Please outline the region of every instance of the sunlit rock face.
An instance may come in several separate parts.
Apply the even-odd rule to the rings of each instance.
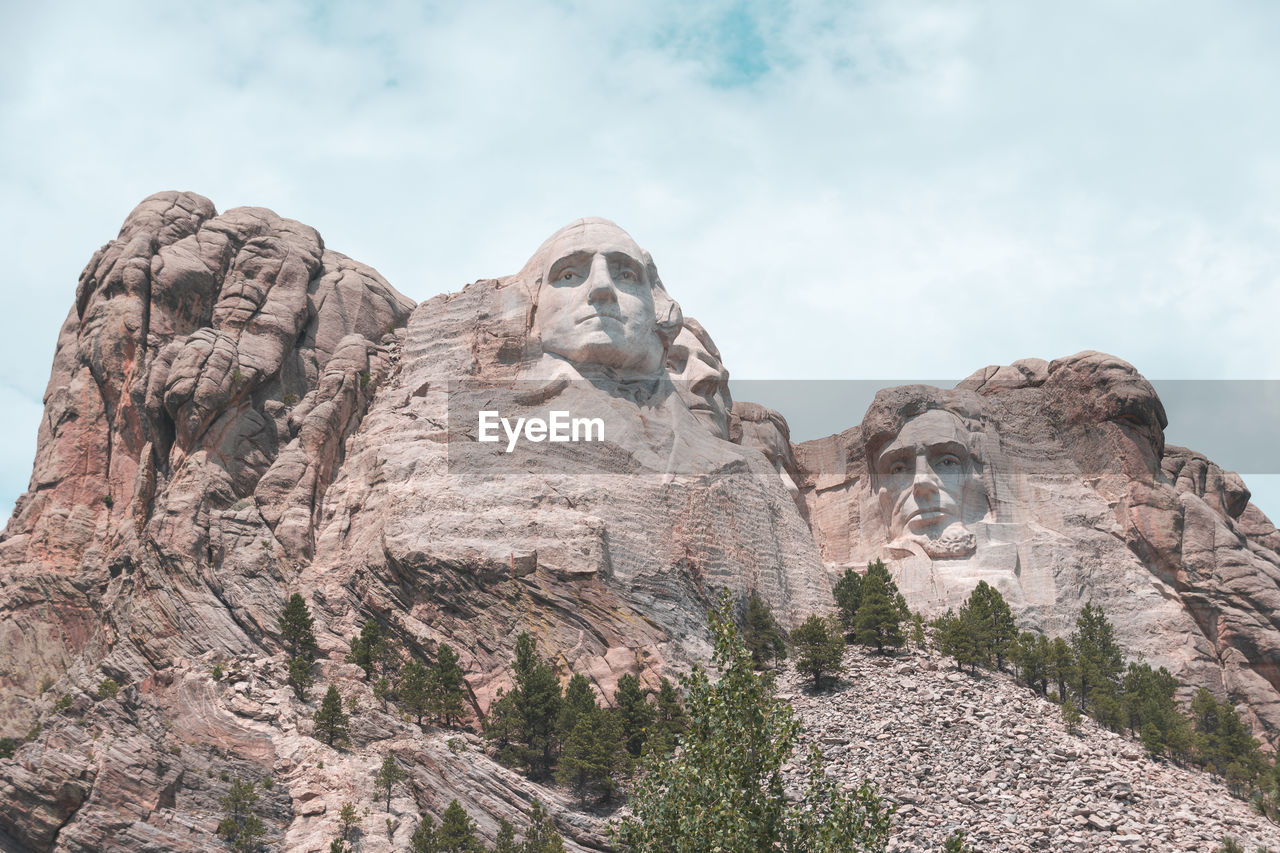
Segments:
[[[830,585],[815,544],[778,471],[762,450],[726,441],[729,400],[722,364],[710,386],[700,373],[678,387],[667,367],[683,321],[649,254],[617,226],[598,218],[573,222],[544,242],[521,271],[413,306],[371,269],[327,249],[315,230],[257,207],[218,213],[206,198],[164,192],[144,201],[89,263],[59,339],[31,485],[0,541],[1,735],[21,735],[40,711],[46,728],[11,761],[0,761],[0,837],[42,850],[54,835],[79,849],[202,849],[218,819],[217,791],[193,794],[174,779],[252,766],[251,778],[285,767],[268,833],[289,849],[328,849],[332,818],[317,800],[350,795],[346,766],[310,760],[309,714],[279,681],[278,618],[291,592],[300,592],[312,608],[322,655],[316,674],[351,695],[368,689],[357,669],[342,662],[351,636],[371,617],[410,651],[429,651],[446,640],[462,655],[472,711],[483,711],[508,679],[515,638],[527,630],[565,671],[581,672],[610,697],[621,673],[637,673],[648,685],[708,653],[704,614],[722,588],[741,601],[757,591],[787,626],[830,604]],[[551,804],[572,851],[604,848],[598,822],[569,812],[560,797],[471,756],[459,756],[401,720],[371,712],[358,720],[351,766],[372,758],[360,750],[391,742],[414,774],[414,809],[441,811],[452,796],[482,806],[473,815],[490,839],[500,818],[522,822],[519,805],[536,796]],[[486,409],[514,420],[562,412],[604,426],[596,440],[554,443],[525,429],[516,443],[482,441],[478,413]],[[120,703],[100,703],[91,714],[48,715],[56,695],[74,695],[84,708],[105,675],[123,684]],[[214,684],[208,672],[219,659],[244,671],[242,684]],[[709,389],[721,413],[689,403],[681,391]],[[709,336],[694,334],[695,369],[715,350]],[[105,732],[122,748],[103,753],[93,745]]]
[[[728,443],[692,411],[667,369],[666,357],[681,328],[679,307],[666,292],[652,258],[618,227],[601,220],[581,220],[552,235],[516,275],[477,283],[420,305],[410,322],[398,369],[348,446],[348,463],[331,490],[319,536],[321,558],[304,572],[304,582],[386,617],[423,645],[446,640],[464,652],[477,705],[484,707],[504,684],[515,635],[533,630],[548,651],[591,677],[610,695],[618,676],[633,671],[648,679],[705,651],[704,612],[722,587],[743,599],[756,590],[788,625],[826,605],[831,591],[814,542],[773,466],[760,452]],[[559,410],[603,420],[605,441],[585,443],[519,442],[509,454],[505,444],[478,441],[477,412],[486,406],[511,419]],[[406,600],[404,588],[442,591]]]
[[[61,677],[85,648],[108,668],[143,672],[149,663],[197,649],[249,647],[254,632],[273,621],[287,561],[308,559],[320,501],[343,457],[343,442],[355,430],[378,384],[391,369],[396,328],[404,326],[413,305],[369,267],[326,248],[316,230],[262,208],[237,208],[218,214],[208,198],[170,191],[146,198],[126,219],[118,236],[95,253],[81,275],[74,304],[60,334],[45,401],[31,483],[0,538],[0,638],[19,665],[0,675],[0,726],[7,735],[25,725],[41,679]],[[148,588],[145,606],[134,594]],[[146,637],[142,646],[122,640]]]
[[[1275,529],[1251,503],[1241,479],[1188,450],[1164,445],[1165,412],[1152,386],[1130,365],[1112,356],[1087,351],[1052,363],[1032,359],[979,371],[951,390],[906,385],[880,391],[859,426],[833,437],[797,445],[802,500],[824,559],[835,572],[881,557],[892,567],[909,602],[930,615],[960,605],[980,579],[1000,588],[1026,626],[1066,636],[1085,601],[1102,604],[1129,654],[1169,668],[1185,681],[1243,702],[1261,732],[1280,735],[1280,566]]]

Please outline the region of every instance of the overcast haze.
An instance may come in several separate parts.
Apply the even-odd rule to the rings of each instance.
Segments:
[[[0,44],[0,234],[5,254],[0,371],[0,512],[25,488],[56,334],[84,264],[144,196],[163,189],[196,190],[222,209],[258,204],[318,228],[328,246],[374,266],[399,290],[419,301],[472,280],[515,272],[540,241],[568,219],[597,214],[616,220],[652,252],[672,295],[710,330],[737,379],[959,378],[984,365],[1098,349],[1118,354],[1153,379],[1280,379],[1280,147],[1280,5],[1265,3],[844,3],[650,3],[627,13],[605,3],[373,4],[6,4]],[[1239,466],[1264,510],[1280,516],[1280,477],[1264,477]],[[833,432],[861,420],[860,407],[826,429]],[[1188,443],[1171,409],[1170,441]],[[1232,445],[1230,418],[1223,418],[1222,452]]]

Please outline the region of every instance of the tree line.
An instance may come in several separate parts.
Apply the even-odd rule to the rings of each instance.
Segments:
[[[1015,679],[1040,695],[1058,702],[1070,727],[1083,712],[1108,729],[1137,739],[1151,756],[1203,769],[1221,776],[1238,795],[1253,794],[1260,811],[1276,819],[1280,789],[1280,769],[1265,757],[1258,742],[1229,700],[1219,701],[1206,689],[1198,689],[1185,709],[1176,698],[1182,685],[1166,668],[1127,659],[1101,606],[1086,602],[1075,621],[1075,629],[1067,638],[1018,629],[1007,602],[996,589],[981,581],[958,612],[948,611],[931,623],[937,649],[974,674],[980,669],[1011,672]]]
[[[507,765],[523,768],[535,782],[552,779],[571,788],[584,804],[589,793],[609,802],[618,789],[618,776],[629,771],[646,752],[669,753],[688,722],[679,692],[668,679],[662,679],[655,695],[647,694],[637,676],[625,673],[618,680],[611,707],[601,707],[590,681],[582,674],[573,674],[563,690],[555,667],[538,654],[535,640],[526,632],[517,637],[515,658],[512,663],[514,684],[510,692],[500,690],[483,723],[483,733],[495,747],[498,759]]]

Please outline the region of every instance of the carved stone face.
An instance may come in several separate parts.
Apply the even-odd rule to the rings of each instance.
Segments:
[[[545,261],[538,293],[536,320],[543,350],[579,366],[599,366],[623,373],[652,374],[663,365],[664,343],[658,333],[655,312],[654,283],[650,279],[646,255],[626,232],[609,222],[584,219],[561,230],[544,248]]]
[[[679,394],[692,413],[708,426],[715,435],[729,440],[729,414],[732,404],[728,383],[729,375],[713,348],[705,345],[691,325],[694,321],[686,319],[685,324],[668,351],[666,365]]]
[[[958,419],[949,412],[934,409],[917,416],[905,424],[893,441],[885,446],[874,461],[878,483],[877,496],[892,541],[903,536],[932,540],[942,539],[952,525],[963,524],[967,505],[971,500],[971,492],[976,486],[968,434]]]

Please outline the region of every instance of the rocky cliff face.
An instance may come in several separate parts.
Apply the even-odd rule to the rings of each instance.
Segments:
[[[35,849],[206,849],[219,818],[222,775],[279,780],[265,812],[270,838],[292,850],[327,850],[342,801],[372,802],[365,766],[390,750],[414,768],[411,797],[392,806],[393,827],[362,849],[403,849],[420,809],[439,814],[456,795],[491,838],[502,816],[519,825],[533,795],[550,805],[575,850],[604,844],[599,823],[571,811],[560,793],[540,789],[478,755],[444,747],[447,739],[381,712],[359,669],[342,662],[348,638],[372,617],[411,650],[430,650],[446,639],[463,654],[473,710],[481,713],[504,684],[518,632],[534,632],[543,651],[611,696],[619,674],[634,672],[650,683],[704,653],[704,612],[719,588],[762,594],[788,623],[826,605],[831,590],[813,541],[775,467],[758,450],[730,443],[694,411],[704,407],[667,373],[663,358],[681,327],[680,307],[667,295],[650,257],[613,224],[589,219],[557,232],[520,273],[413,306],[371,269],[329,250],[314,230],[263,209],[241,208],[218,215],[209,201],[190,193],[163,193],[145,200],[87,266],[58,344],[32,480],[0,542],[0,635],[5,653],[0,679],[0,735],[22,735],[38,717],[44,730],[0,766],[0,843]],[[313,707],[291,698],[275,634],[283,602],[297,590],[310,602],[324,656],[317,674],[362,707],[349,753],[330,750],[310,737]],[[477,439],[477,412],[496,407],[514,417],[561,409],[602,419],[602,440],[590,444],[523,446],[513,452]],[[125,685],[117,698],[94,700],[105,676]],[[209,676],[218,661],[229,671],[221,683]]]
[[[1103,605],[1128,653],[1167,667],[1188,685],[1203,686],[1242,705],[1262,734],[1280,736],[1280,615],[1280,556],[1275,528],[1253,504],[1239,475],[1223,471],[1200,454],[1164,443],[1165,412],[1151,386],[1127,362],[1090,351],[1049,363],[1035,359],[979,371],[951,390],[908,385],[880,392],[860,425],[839,435],[797,446],[808,513],[825,560],[836,571],[880,557],[893,567],[909,603],[931,615],[960,604],[980,579],[1000,588],[1024,624],[1065,637],[1085,601]]]
[[[1103,604],[1130,650],[1247,705],[1261,728],[1280,732],[1277,673],[1280,535],[1252,504],[1239,478],[1163,440],[1164,412],[1150,387],[1128,365],[1098,354],[982,370],[953,390],[912,387],[883,391],[858,428],[793,447],[782,414],[729,397],[728,374],[706,329],[683,318],[650,256],[612,222],[582,219],[553,234],[518,273],[413,305],[371,269],[327,249],[314,230],[258,207],[217,213],[210,201],[187,192],[149,197],[87,265],[58,342],[31,484],[0,540],[0,734],[25,739],[14,758],[0,760],[0,850],[210,850],[229,777],[274,781],[258,807],[273,845],[296,851],[326,851],[344,801],[368,808],[362,850],[404,849],[421,810],[438,815],[457,797],[491,840],[502,817],[521,825],[533,796],[548,804],[573,851],[606,849],[603,825],[555,790],[539,787],[488,760],[475,734],[419,728],[382,707],[358,667],[344,662],[349,638],[370,618],[416,653],[447,642],[463,655],[472,727],[509,678],[515,636],[528,630],[563,671],[587,674],[607,700],[623,672],[652,684],[707,653],[703,614],[719,589],[760,594],[787,625],[831,606],[830,572],[885,556],[915,607],[954,607],[982,577],[1001,588],[1028,625],[1065,633],[1085,599]],[[276,637],[280,610],[293,591],[309,602],[322,652],[315,676],[356,705],[350,750],[333,750],[312,737],[316,701],[299,702],[285,684],[286,660]],[[560,443],[531,427],[486,437],[485,411],[523,424],[564,414],[600,427],[598,439]],[[412,777],[387,807],[366,781],[386,753],[398,755]],[[94,695],[106,677],[124,686],[114,698]]]

